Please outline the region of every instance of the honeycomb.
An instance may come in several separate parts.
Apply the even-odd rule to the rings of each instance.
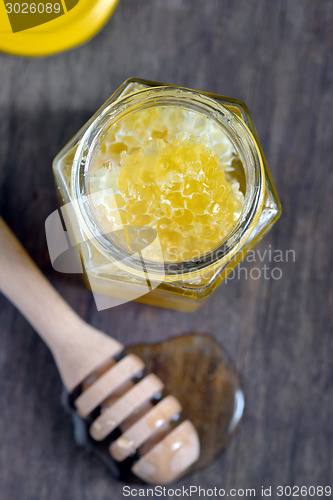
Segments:
[[[91,160],[89,179],[90,192],[95,194],[94,209],[97,217],[104,230],[108,232],[120,229],[125,226],[153,227],[157,232],[162,250],[163,260],[167,262],[175,262],[192,260],[217,247],[233,227],[240,216],[244,203],[244,197],[238,182],[233,176],[233,163],[236,153],[229,139],[213,121],[196,112],[177,108],[162,107],[152,108],[130,116],[110,129],[100,142]],[[145,258],[159,260],[153,249],[146,249]]]

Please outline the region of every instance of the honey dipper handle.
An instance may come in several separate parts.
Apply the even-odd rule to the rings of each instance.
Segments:
[[[121,351],[123,347],[120,343],[84,322],[62,298],[46,279],[40,271],[6,224],[0,216],[0,290],[21,312],[43,339],[50,349],[54,357],[64,384],[69,391],[73,390],[79,383],[100,365],[108,359]]]

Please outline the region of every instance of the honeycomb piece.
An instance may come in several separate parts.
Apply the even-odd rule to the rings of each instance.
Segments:
[[[115,203],[101,195],[96,211],[97,216],[104,227],[116,229],[121,222],[126,225],[156,228],[160,241],[165,261],[183,261],[195,259],[219,246],[239,218],[244,204],[244,197],[236,178],[232,177],[233,161],[237,156],[231,143],[222,131],[209,119],[189,110],[162,106],[158,108],[151,108],[128,116],[111,128],[100,143],[92,164],[90,174],[90,189],[92,193],[111,188],[115,195]],[[115,204],[121,215],[115,216]]]

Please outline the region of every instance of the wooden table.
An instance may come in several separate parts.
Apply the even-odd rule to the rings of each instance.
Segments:
[[[165,339],[188,331],[209,332],[227,349],[237,365],[245,387],[247,403],[243,424],[229,448],[208,468],[179,482],[178,487],[193,485],[209,488],[256,488],[259,499],[261,485],[333,485],[333,419],[332,254],[333,178],[332,173],[333,135],[333,2],[329,0],[144,0],[121,0],[112,19],[95,39],[78,49],[48,58],[34,60],[0,55],[0,213],[16,233],[43,271],[69,303],[88,321],[127,344]],[[228,95],[244,100],[251,110],[283,207],[282,218],[259,246],[261,253],[266,249],[294,250],[296,257],[280,263],[263,261],[271,269],[278,265],[282,271],[282,279],[235,279],[221,286],[196,314],[185,314],[131,303],[98,313],[91,296],[78,277],[58,274],[52,270],[47,253],[44,229],[45,219],[57,206],[51,163],[54,156],[92,114],[125,79],[132,75]],[[97,461],[83,454],[73,443],[71,423],[59,403],[61,384],[49,352],[19,313],[1,295],[0,300],[0,439],[0,500],[115,500],[123,498],[122,484],[116,482]],[[244,265],[248,272],[264,264],[258,261]]]

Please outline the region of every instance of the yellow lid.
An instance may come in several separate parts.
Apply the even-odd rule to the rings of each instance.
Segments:
[[[0,0],[0,51],[23,56],[45,56],[66,50],[87,41],[101,29],[115,9],[118,0]]]

